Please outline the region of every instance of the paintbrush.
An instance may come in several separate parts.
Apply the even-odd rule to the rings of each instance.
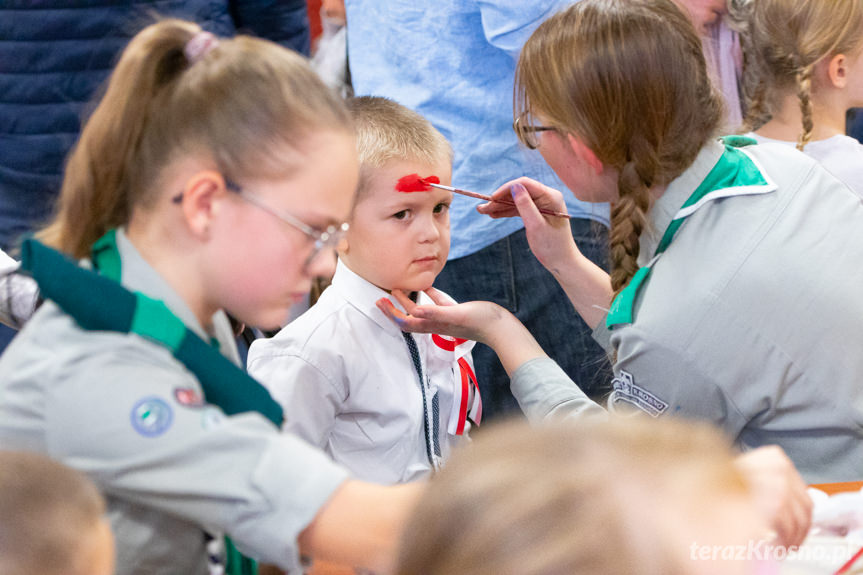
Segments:
[[[835,571],[834,575],[842,575],[849,572],[854,565],[863,555],[863,548],[860,548],[851,558],[851,559],[844,564],[836,571]]]
[[[426,182],[427,185],[469,197],[491,202],[496,202],[505,204],[515,206],[515,202],[513,200],[505,199],[494,199],[490,196],[474,192],[464,190],[436,183]],[[546,215],[564,218],[571,218],[570,214],[542,208],[537,208],[541,213]]]

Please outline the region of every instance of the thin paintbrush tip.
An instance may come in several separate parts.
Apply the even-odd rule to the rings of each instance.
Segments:
[[[496,202],[511,205],[515,205],[514,200],[502,198],[500,199],[495,199],[490,196],[469,191],[463,190],[457,188],[436,183],[428,183],[429,186],[441,189],[488,202]],[[564,218],[568,218],[572,217],[566,213],[550,210],[538,208],[541,213],[552,216]]]
[[[429,185],[436,188],[442,189],[453,192],[457,191],[454,187],[441,184],[428,182],[428,186]]]

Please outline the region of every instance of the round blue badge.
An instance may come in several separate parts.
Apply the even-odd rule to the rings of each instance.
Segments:
[[[170,405],[164,400],[159,397],[153,396],[141,399],[135,403],[131,411],[130,416],[131,423],[134,429],[141,435],[147,437],[155,437],[164,433],[171,425],[173,421],[173,411]]]

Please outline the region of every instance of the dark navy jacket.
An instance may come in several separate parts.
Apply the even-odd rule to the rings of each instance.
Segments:
[[[850,116],[848,126],[848,134],[863,143],[863,108],[857,108]]]
[[[61,184],[64,159],[78,136],[81,121],[94,94],[106,79],[121,50],[136,32],[153,21],[152,14],[169,15],[195,21],[218,36],[231,36],[238,30],[272,40],[308,54],[309,34],[305,0],[0,0],[0,248],[9,249],[21,234],[49,218]]]

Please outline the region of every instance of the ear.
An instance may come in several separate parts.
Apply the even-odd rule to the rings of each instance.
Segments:
[[[847,86],[848,78],[848,64],[846,56],[843,54],[836,54],[829,59],[827,67],[827,73],[830,83],[836,88],[844,88]]]
[[[598,157],[590,148],[574,135],[570,133],[571,134],[567,134],[567,140],[573,151],[579,158],[590,166],[598,176],[604,172],[605,167],[603,163]]]
[[[209,232],[210,224],[227,193],[224,178],[220,173],[212,170],[207,170],[197,173],[188,180],[184,188],[182,199],[182,208],[185,219],[191,232],[199,238],[206,238]]]

